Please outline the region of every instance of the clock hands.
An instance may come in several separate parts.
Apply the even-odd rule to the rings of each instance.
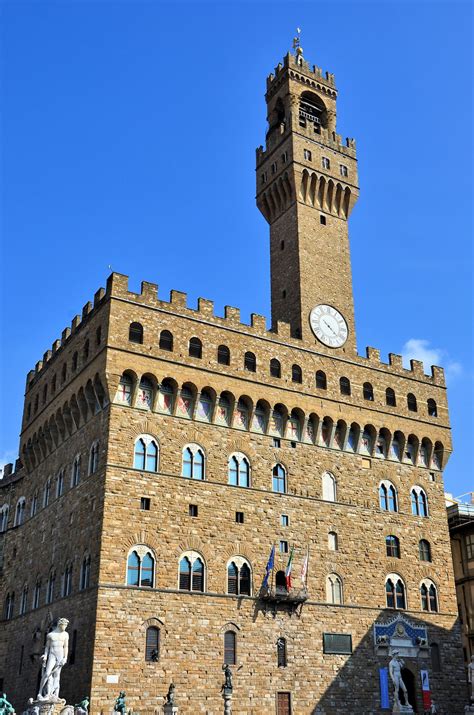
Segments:
[[[331,325],[324,320],[325,321],[323,321],[326,326],[331,330],[336,337],[337,335],[337,334],[334,330]]]

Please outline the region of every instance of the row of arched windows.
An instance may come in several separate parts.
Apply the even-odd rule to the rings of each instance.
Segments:
[[[34,610],[45,604],[50,604],[57,598],[63,598],[71,595],[73,587],[73,567],[72,562],[68,562],[58,579],[54,568],[51,569],[46,580],[37,576],[32,593],[31,600],[29,598],[29,585],[25,583],[21,592],[20,598],[18,615],[23,615],[30,609]],[[79,574],[78,586],[80,591],[87,589],[90,585],[91,563],[91,559],[90,555],[86,553],[83,558]],[[4,616],[7,620],[15,616],[15,592],[12,591],[7,594],[4,611]],[[152,585],[152,583],[143,585]]]
[[[236,397],[225,390],[219,395],[209,386],[200,391],[191,383],[184,383],[180,389],[172,378],[165,378],[160,384],[152,374],[143,375],[139,381],[132,371],[126,370],[121,377],[114,401],[119,404],[195,420],[268,435],[278,439],[286,439],[379,458],[393,460],[428,468],[442,469],[444,450],[442,443],[438,441],[433,444],[431,440],[425,437],[421,439],[411,433],[407,438],[401,431],[390,432],[387,428],[377,429],[371,424],[362,426],[354,422],[349,424],[342,419],[334,420],[328,416],[322,418],[315,414],[306,415],[299,407],[291,410],[281,403],[272,406],[262,398],[255,403],[247,396]]]
[[[398,494],[394,485],[389,480],[383,480],[379,487],[379,498],[380,508],[385,511],[394,512],[398,512]],[[410,492],[411,513],[416,516],[429,517],[428,508],[428,500],[425,492],[420,486],[413,486]]]
[[[69,374],[75,374],[82,363],[83,366],[89,359],[90,355],[90,340],[88,337],[83,344],[81,351],[75,351],[71,357],[70,368],[68,372],[68,364],[65,360],[58,372],[60,379],[60,385],[65,384]],[[57,375],[54,373],[49,384],[45,382],[42,389],[41,396],[41,406],[45,405],[48,399],[48,393],[51,397],[56,393],[57,385]],[[40,393],[38,392],[35,397],[33,403],[29,402],[26,407],[26,421],[30,421],[32,410],[34,416],[37,412],[40,404]],[[96,348],[100,346],[102,339],[102,327],[98,326],[95,333],[95,340]]]
[[[34,492],[31,500],[30,517],[35,516],[41,505],[44,509],[49,505],[54,495],[57,499],[63,495],[65,487],[65,468],[61,468],[55,478],[49,477],[46,481],[41,495],[39,489]],[[97,471],[99,463],[99,441],[95,441],[90,447],[87,468],[87,474],[92,475]],[[71,466],[70,477],[70,488],[74,488],[79,484],[81,477],[81,456],[79,453],[74,459]],[[23,525],[26,517],[26,498],[22,496],[18,500],[15,509],[13,527]],[[6,531],[8,525],[9,507],[5,504],[0,510],[0,533]],[[156,471],[157,467],[157,462],[154,470],[149,471]]]
[[[126,582],[128,586],[143,587],[155,587],[155,557],[151,549],[143,545],[136,545],[128,555]],[[177,587],[181,591],[206,592],[206,571],[204,559],[197,551],[187,551],[179,558]],[[227,593],[231,595],[253,596],[252,579],[252,569],[248,560],[241,556],[234,556],[227,562]],[[387,608],[406,609],[406,588],[403,579],[397,574],[389,574],[385,581],[386,602]],[[326,578],[326,603],[342,605],[344,601],[343,579],[336,573],[329,573]],[[437,588],[431,580],[424,578],[419,587],[422,610],[438,611]],[[276,592],[287,593],[288,589],[285,571],[276,571],[274,584]],[[386,539],[388,553],[388,539],[397,539],[392,536]],[[420,554],[422,549],[420,541]]]
[[[174,341],[173,334],[168,330],[161,330],[159,338],[159,345],[160,349],[172,352],[174,348]],[[188,344],[188,356],[198,359],[202,359],[202,341],[197,337],[191,337]],[[129,341],[134,343],[143,344],[143,327],[141,323],[133,322],[129,328]],[[217,363],[224,365],[230,365],[231,355],[229,347],[225,345],[219,345],[217,349]],[[248,351],[244,353],[243,368],[251,372],[257,372],[257,358],[253,352]],[[269,374],[275,378],[281,378],[282,374],[281,363],[277,358],[272,358],[269,363]],[[319,370],[315,374],[315,387],[326,391],[328,385],[325,371]],[[293,364],[291,368],[291,381],[300,385],[303,381],[303,370],[298,364]],[[352,389],[350,379],[344,376],[339,379],[340,394],[348,396],[352,395]],[[374,402],[374,390],[371,382],[365,382],[362,389],[363,399]],[[389,406],[397,406],[395,391],[391,388],[387,388],[385,392],[385,404]],[[417,412],[418,408],[416,396],[410,392],[406,397],[407,407],[409,411]],[[431,398],[427,400],[427,415],[437,418],[437,408],[436,401]]]

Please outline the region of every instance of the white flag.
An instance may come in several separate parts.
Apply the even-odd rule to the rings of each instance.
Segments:
[[[309,548],[308,548],[304,559],[302,564],[301,573],[301,582],[304,589],[306,587],[306,583],[308,567],[309,552]]]

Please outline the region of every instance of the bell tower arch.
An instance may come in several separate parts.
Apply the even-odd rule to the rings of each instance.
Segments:
[[[291,323],[291,334],[324,351],[334,351],[355,354],[356,344],[348,227],[348,219],[359,194],[355,142],[349,138],[344,144],[336,130],[336,110],[337,92],[333,75],[307,63],[301,47],[297,47],[295,54],[288,53],[267,79],[266,99],[268,127],[265,146],[257,149],[257,205],[270,227],[271,296],[273,325],[280,320]]]

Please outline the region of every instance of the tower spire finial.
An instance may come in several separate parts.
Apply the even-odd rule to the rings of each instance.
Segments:
[[[298,54],[302,54],[303,50],[300,44],[300,40],[301,28],[297,26],[297,34],[293,39],[293,48],[296,52]]]

